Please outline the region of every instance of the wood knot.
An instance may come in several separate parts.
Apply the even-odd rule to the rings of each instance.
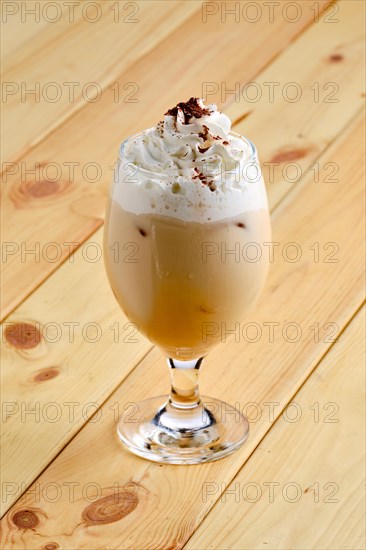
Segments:
[[[37,346],[40,342],[42,338],[40,331],[35,325],[25,322],[19,323],[10,324],[6,326],[4,335],[7,342],[16,348],[21,349],[31,349]]]
[[[12,515],[11,520],[18,528],[23,529],[32,529],[36,528],[39,524],[39,519],[33,511],[26,509],[22,510],[19,510]]]
[[[135,510],[138,504],[138,496],[134,493],[126,491],[105,496],[92,503],[83,511],[82,518],[87,525],[101,525],[115,522],[120,520]]]
[[[70,182],[62,180],[53,181],[41,178],[36,178],[36,180],[19,182],[13,185],[10,191],[9,196],[16,208],[25,208],[33,206],[39,207],[41,204],[45,206],[49,203],[50,200],[54,201],[71,188]]]
[[[43,369],[42,369],[34,376],[33,381],[36,382],[42,382],[53,379],[54,378],[60,374],[60,369],[57,367],[48,367]]]
[[[43,180],[38,182],[32,182],[28,187],[28,194],[35,198],[39,198],[57,193],[59,189],[59,185],[58,182],[54,181]]]
[[[344,56],[340,54],[333,54],[329,56],[329,61],[332,63],[338,63],[344,60]]]
[[[305,157],[308,153],[308,149],[303,148],[301,149],[290,149],[285,151],[281,151],[274,155],[272,159],[269,161],[272,163],[285,163],[285,162],[297,160]]]
[[[42,550],[57,550],[59,548],[59,544],[54,542],[50,542],[52,543],[48,543],[42,547]]]

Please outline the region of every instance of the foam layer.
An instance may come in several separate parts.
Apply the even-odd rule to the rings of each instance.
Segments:
[[[267,200],[256,151],[251,142],[232,132],[230,119],[218,111],[216,105],[205,106],[201,100],[192,98],[186,103],[181,103],[166,113],[163,120],[155,127],[144,131],[128,140],[122,145],[116,180],[113,190],[113,197],[125,210],[138,214],[156,214],[176,217],[185,221],[208,222],[235,216],[243,212],[267,208]]]

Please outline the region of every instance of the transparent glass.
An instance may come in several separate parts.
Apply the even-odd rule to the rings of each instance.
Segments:
[[[250,141],[241,138],[246,142],[250,153],[246,166],[254,165],[255,171],[240,170],[241,185],[250,186],[251,207],[224,219],[195,221],[185,221],[168,209],[162,211],[156,204],[157,193],[162,183],[168,185],[167,176],[132,167],[122,155],[126,141],[121,147],[119,160],[108,203],[104,236],[104,257],[109,281],[118,302],[126,315],[146,337],[159,347],[167,358],[171,380],[170,396],[156,397],[140,402],[132,422],[130,411],[120,418],[117,429],[120,440],[134,453],[150,460],[175,464],[193,464],[219,459],[233,452],[246,441],[249,431],[248,421],[239,411],[218,399],[199,396],[198,378],[203,359],[212,348],[226,339],[257,301],[266,278],[268,263],[263,245],[271,239],[269,215],[265,195],[265,190],[255,147]],[[179,188],[184,190],[185,180],[179,176]],[[183,192],[176,201],[188,201]],[[219,201],[219,192],[211,191],[214,195]],[[223,178],[226,174],[217,174],[214,178]],[[226,365],[221,365],[223,378]]]

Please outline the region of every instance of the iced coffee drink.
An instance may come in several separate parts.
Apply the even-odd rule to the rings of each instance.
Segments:
[[[122,148],[119,170],[110,201],[106,232],[107,270],[112,288],[124,312],[151,341],[156,344],[170,357],[184,360],[203,356],[224,337],[223,332],[232,330],[237,322],[241,322],[258,297],[267,274],[268,255],[262,243],[270,241],[270,228],[265,189],[252,145],[241,137],[230,135],[230,121],[212,105],[206,108],[197,99],[169,110],[158,126],[128,140]]]
[[[255,147],[250,141],[232,132],[230,119],[213,104],[205,106],[201,99],[193,98],[168,110],[157,125],[130,138],[123,143],[106,216],[105,241],[105,261],[110,284],[123,311],[142,333],[161,349],[168,358],[173,369],[187,372],[243,320],[258,298],[266,278],[268,267],[268,253],[264,243],[269,243],[271,236],[266,194]],[[169,456],[179,456],[184,445],[178,437],[176,450]],[[147,456],[126,442],[127,436],[120,438],[137,454]],[[188,391],[180,376],[181,394]],[[201,401],[180,400],[189,404],[191,408]],[[153,460],[167,452],[159,448]]]

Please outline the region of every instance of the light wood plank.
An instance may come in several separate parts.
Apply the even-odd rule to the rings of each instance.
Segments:
[[[1,8],[1,19],[0,24],[1,34],[0,38],[1,44],[1,50],[0,54],[1,60],[1,74],[3,75],[13,66],[18,63],[24,56],[24,48],[26,47],[28,53],[30,48],[36,51],[37,47],[34,46],[41,38],[46,28],[51,25],[43,17],[36,23],[33,17],[29,16],[22,22],[22,15],[20,10],[20,6],[15,3],[11,4],[9,3],[7,8],[2,1]],[[61,12],[63,13],[63,7],[60,3]]]
[[[1,354],[4,367],[1,371],[2,409],[1,437],[3,448],[1,463],[1,473],[11,472],[10,479],[20,476],[27,486],[34,478],[35,468],[39,473],[76,433],[89,416],[95,412],[118,384],[152,347],[122,313],[107,282],[102,256],[102,232],[100,231],[83,247],[49,279],[2,325],[2,335]],[[19,459],[14,468],[14,455]],[[30,438],[29,421],[32,425]],[[58,420],[52,422],[52,415]]]
[[[106,277],[98,262],[97,270],[92,262],[83,261],[84,248],[75,255],[76,264],[66,263],[54,280],[50,281],[33,296],[9,318],[9,322],[31,319],[45,323],[51,320],[58,322],[63,329],[63,345],[67,336],[68,328],[63,324],[68,321],[68,311],[65,307],[64,291],[60,292],[63,285],[72,282],[69,302],[77,304],[71,320],[80,323],[82,327],[86,323],[85,310],[89,305],[90,299],[95,293],[97,287],[108,304],[108,310],[111,314],[110,318],[98,317],[91,320],[100,322],[104,333],[109,333],[108,327],[115,322],[121,321],[119,311],[114,302],[107,302],[107,296],[112,295],[107,288]],[[65,442],[63,428],[60,433],[53,433],[48,446],[44,448],[44,455],[37,457],[37,464],[34,471],[39,472],[41,468],[60,447]],[[110,392],[116,385],[115,375],[123,376],[135,364],[132,362],[128,364],[122,374],[115,370],[110,380],[103,380],[108,386],[102,385],[101,390],[103,396],[107,386]],[[58,350],[57,363],[62,366],[64,361],[67,361],[70,354],[74,357],[74,347],[65,345]],[[22,378],[15,380],[12,390],[7,398],[10,402],[18,392],[22,393]],[[13,369],[18,360],[18,354],[13,351],[9,358],[9,372],[5,376],[13,377]],[[84,421],[80,411],[72,431],[67,427],[67,437],[71,437]],[[52,360],[47,354],[41,364],[33,363],[34,369],[43,368],[48,365],[52,365]],[[27,484],[34,478],[33,464],[29,464],[29,477],[25,475]],[[85,402],[89,397],[91,389],[86,385],[82,396]],[[53,297],[51,318],[48,309],[49,297]],[[92,239],[100,246],[101,241],[101,232]],[[48,396],[46,388],[44,388],[43,401],[47,402]],[[274,137],[278,135],[277,126],[272,129]],[[6,431],[12,432],[11,424],[7,424]],[[74,373],[77,381],[80,374],[77,369]],[[78,345],[85,345],[80,338],[80,329]],[[103,354],[103,341],[98,349]],[[46,430],[51,427],[42,425],[41,430]],[[270,187],[269,192],[270,200],[273,191]],[[303,48],[303,44],[299,42],[299,48]],[[79,391],[79,387],[76,383],[76,391]],[[112,363],[108,368],[114,369]],[[11,451],[8,459],[11,461]],[[15,415],[14,422],[18,421]],[[37,386],[33,389],[37,391]]]
[[[52,49],[50,42],[71,29],[72,25],[77,26],[97,15],[96,8],[86,6],[87,0],[83,0],[73,7],[62,0],[56,0],[52,3],[45,6],[35,0],[26,0],[22,3],[1,2],[1,19],[0,23],[1,33],[1,74],[5,75],[8,70],[12,70],[17,66],[24,63],[25,58],[30,58],[41,50],[48,47]],[[101,20],[103,16],[104,4],[108,6],[107,2],[96,0],[95,3],[102,8]],[[44,56],[50,55],[45,51]]]
[[[167,2],[160,0],[131,2],[129,9],[127,2],[100,1],[94,4],[99,6],[98,10],[87,2],[75,6],[75,22],[65,4],[63,8],[63,16],[59,22],[50,23],[44,28],[43,5],[39,2],[26,2],[29,10],[37,4],[41,14],[42,32],[31,35],[31,44],[23,43],[21,50],[10,56],[10,66],[3,75],[4,82],[18,86],[19,92],[8,96],[2,106],[3,123],[1,128],[3,161],[11,162],[16,160],[79,109],[88,105],[98,93],[95,87],[83,88],[91,83],[97,83],[100,94],[109,96],[115,101],[115,88],[108,87],[115,84],[119,75],[172,32],[201,7],[200,1],[190,2],[179,1]],[[132,81],[126,79],[120,86],[120,102],[136,89],[135,83],[124,91],[123,86]],[[40,88],[36,96],[22,94],[21,89],[26,85],[26,89]],[[15,17],[20,18],[24,12],[24,2]],[[17,27],[17,35],[23,31],[24,23]],[[76,83],[72,92],[66,81]],[[27,15],[28,26],[32,26],[32,17]],[[51,7],[46,17],[54,17]],[[49,87],[49,83],[56,83],[57,88]],[[94,23],[90,22],[94,17],[98,20]],[[33,22],[36,29],[40,23]]]
[[[332,25],[329,12],[324,16],[321,23],[314,25],[255,79],[255,83],[244,92],[244,98],[262,97],[256,102],[234,101],[225,112],[235,121],[243,116],[243,107],[245,103],[250,114],[234,126],[235,131],[248,136],[255,143],[260,144],[260,158],[267,187],[271,189],[270,198],[271,206],[275,206],[310,167],[315,184],[319,173],[318,158],[321,153],[347,124],[353,114],[364,105],[365,89],[365,68],[366,64],[364,43],[365,26],[358,23],[365,20],[366,12],[365,2],[352,1],[339,3],[338,23]],[[326,182],[337,178],[337,166],[327,166],[325,172]],[[279,128],[275,140],[270,128]]]
[[[201,95],[203,81],[232,82],[240,74],[243,82],[250,80],[311,21],[311,12],[304,10],[302,19],[293,25],[278,17],[270,26],[265,19],[254,25],[244,22],[237,24],[231,17],[224,25],[218,17],[202,22],[201,14],[196,14],[173,34],[120,77],[118,81],[122,87],[126,80],[137,82],[140,87],[139,103],[116,104],[110,96],[104,95],[99,103],[89,105],[22,159],[25,167],[34,168],[36,163],[56,162],[61,167],[62,177],[58,184],[36,183],[31,175],[24,184],[20,182],[21,164],[18,173],[7,177],[4,182],[3,213],[3,240],[11,243],[8,250],[12,251],[3,267],[3,317],[11,311],[65,259],[69,252],[65,242],[82,242],[101,225],[104,214],[106,193],[112,177],[111,168],[114,164],[120,141],[134,132],[155,124],[166,108],[193,94]],[[22,262],[22,248],[33,249],[36,245],[43,251],[45,244],[51,241],[61,246],[59,262],[48,263],[40,253],[39,262],[31,254]],[[83,176],[82,168],[94,161],[101,167],[101,178],[95,183],[88,183]],[[70,183],[69,172],[70,162],[76,162],[74,183]],[[340,34],[347,41],[348,31],[341,25]],[[40,180],[47,180],[44,167],[40,168]],[[321,28],[320,22],[317,26],[319,34],[325,32],[330,25]],[[57,177],[51,167],[50,178]],[[330,40],[329,51],[335,46]],[[309,106],[304,102],[304,113]],[[191,63],[199,57],[200,63]],[[94,171],[86,177],[95,177]],[[354,24],[359,24],[356,14]],[[206,37],[202,48],[202,36]],[[353,111],[353,102],[348,112]]]
[[[20,544],[31,549],[36,544],[54,541],[64,548],[72,548],[77,544],[79,548],[181,548],[215,502],[214,496],[203,504],[201,488],[204,480],[229,483],[270,427],[270,421],[264,415],[253,426],[248,443],[238,452],[224,460],[195,467],[159,466],[133,456],[121,447],[115,434],[115,404],[123,405],[167,390],[168,382],[166,369],[158,351],[154,349],[123,383],[102,408],[100,421],[88,424],[38,479],[36,484],[3,520],[3,541],[11,548]],[[273,217],[274,239],[283,245],[290,240],[298,243],[304,254],[296,264],[275,257],[266,291],[250,321],[261,323],[269,320],[283,324],[289,321],[296,321],[302,329],[302,338],[295,344],[277,337],[272,342],[264,338],[258,344],[230,341],[212,353],[202,374],[202,388],[206,394],[220,397],[243,408],[249,401],[262,405],[267,402],[279,402],[279,410],[288,403],[330,346],[321,327],[320,342],[315,342],[310,326],[317,321],[322,328],[326,322],[335,322],[342,330],[364,299],[363,271],[364,251],[362,242],[364,161],[363,157],[364,121],[358,118],[327,152],[325,160],[340,162],[340,180],[337,184],[317,186],[316,194],[310,178],[306,178],[277,209]],[[92,481],[96,483],[101,499],[111,494],[114,488],[131,482],[139,505],[130,513],[121,513],[121,506],[103,508],[104,500],[94,503],[93,510],[109,517],[102,526],[90,524],[90,507],[86,518],[85,486]],[[308,252],[315,239],[320,243],[337,242],[340,250],[339,263],[314,262]],[[61,487],[60,501],[49,503],[43,491],[51,481]],[[33,529],[21,529],[16,524],[25,509],[30,511],[36,524]],[[76,484],[72,503],[64,490],[70,482]],[[14,465],[10,480],[19,475],[19,469]],[[113,513],[117,513],[118,521],[112,521]],[[352,173],[352,185],[346,185]]]
[[[365,467],[365,320],[363,309],[351,323],[296,396],[286,412],[281,416],[237,475],[185,547],[190,550],[213,549],[299,549],[310,548],[315,550],[364,549],[365,545],[365,497],[364,493]],[[207,493],[223,490],[219,483],[203,486],[203,499],[207,499]]]

